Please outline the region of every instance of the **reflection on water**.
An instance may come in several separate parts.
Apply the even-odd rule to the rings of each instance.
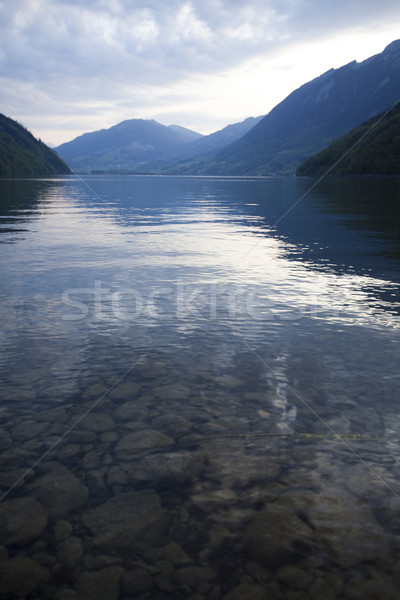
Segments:
[[[1,181],[2,325],[0,344],[1,387],[0,486],[4,501],[0,504],[0,593],[6,598],[58,598],[245,599],[396,598],[399,581],[399,414],[397,404],[399,377],[398,181],[390,180],[325,182],[276,225],[281,216],[306,191],[309,180],[134,177],[96,177],[84,179]]]

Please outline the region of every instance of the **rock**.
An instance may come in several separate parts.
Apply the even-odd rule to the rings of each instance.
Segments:
[[[20,556],[18,556],[0,563],[0,596],[5,598],[11,595],[11,597],[21,596],[23,597],[32,592],[40,583],[44,575],[44,571],[39,563],[31,559]]]
[[[126,421],[130,421],[132,420],[137,421],[141,421],[147,417],[148,413],[147,409],[140,403],[135,401],[129,401],[120,405],[115,411],[115,415],[119,420]]]
[[[127,435],[118,442],[115,448],[115,454],[118,460],[125,461],[129,461],[138,457],[138,451],[145,450],[150,450],[155,448],[172,446],[176,443],[171,437],[152,429],[145,429]]]
[[[260,586],[254,583],[243,583],[233,589],[227,594],[222,597],[222,600],[269,600],[270,597],[267,590]]]
[[[148,480],[174,481],[180,483],[191,480],[199,475],[204,466],[204,461],[201,456],[197,461],[194,454],[185,451],[168,453],[147,455],[140,463],[137,472],[133,472],[133,476],[139,479]]]
[[[345,598],[349,600],[397,600],[399,596],[399,592],[398,585],[396,586],[383,580],[381,577],[377,578],[369,578],[360,576],[351,580],[345,587]]]
[[[270,570],[256,561],[251,560],[246,562],[245,566],[246,570],[253,578],[257,582],[263,585],[270,581],[272,578],[272,574]]]
[[[386,501],[386,496],[395,497],[392,491],[390,493],[389,487],[396,491],[399,495],[398,483],[389,470],[382,467],[377,464],[373,464],[373,471],[368,470],[364,464],[358,464],[349,466],[342,471],[342,480],[349,493],[367,501],[370,497],[375,499],[380,498],[386,509]]]
[[[56,454],[57,458],[60,462],[64,462],[69,460],[81,454],[81,446],[77,444],[66,444],[64,445],[60,445],[59,449]]]
[[[92,450],[85,454],[80,462],[80,467],[84,470],[88,471],[95,470],[100,466],[101,462],[101,456],[98,451]]]
[[[80,562],[83,555],[83,544],[81,540],[77,537],[71,536],[59,544],[57,550],[57,558],[66,569],[70,569],[77,565]]]
[[[65,423],[68,419],[68,415],[65,409],[59,407],[55,408],[41,411],[35,414],[35,418],[39,421],[47,421],[50,423]]]
[[[168,561],[172,565],[177,567],[181,567],[186,566],[192,563],[193,561],[183,549],[180,545],[175,542],[172,542],[167,545],[161,548],[152,548],[146,555],[146,560],[149,556],[150,562],[154,562],[162,560]]]
[[[108,414],[96,412],[89,412],[79,423],[79,428],[88,430],[93,431],[97,433],[102,433],[106,432],[111,431],[116,428],[115,420],[110,416]]]
[[[97,441],[98,437],[96,433],[92,431],[84,430],[77,430],[73,430],[68,432],[67,438],[69,442],[74,443],[89,444]]]
[[[136,568],[132,570],[124,573],[123,580],[123,592],[129,596],[134,595],[144,594],[151,591],[153,587],[153,581],[147,570]]]
[[[96,497],[100,497],[107,494],[107,491],[105,481],[105,476],[103,472],[99,470],[92,470],[87,474],[86,481],[88,487],[91,495]]]
[[[150,427],[145,422],[139,421],[126,421],[122,424],[124,428],[130,431],[135,431],[144,429],[148,429]]]
[[[128,484],[131,480],[131,478],[126,471],[124,471],[121,467],[117,466],[113,466],[108,470],[107,475],[107,481],[108,485],[119,485],[124,486]]]
[[[113,566],[94,572],[83,572],[78,578],[76,585],[79,600],[119,600],[120,596],[121,582],[124,571],[123,567]]]
[[[42,505],[33,498],[23,497],[3,502],[0,506],[0,539],[4,545],[26,545],[41,536],[47,524],[48,518],[48,512]]]
[[[313,538],[313,533],[310,527],[289,508],[281,504],[277,501],[266,506],[246,528],[244,537],[246,549],[251,557],[268,567],[284,564],[300,553],[308,553],[310,548],[314,545]]]
[[[123,382],[119,384],[110,392],[109,397],[113,399],[134,400],[137,396],[142,387],[141,385],[131,382]]]
[[[59,520],[61,521],[56,522],[53,527],[54,538],[56,542],[60,542],[65,540],[65,539],[71,535],[73,529],[71,524],[67,521],[63,520]]]
[[[12,441],[11,437],[7,431],[0,431],[0,451],[2,451],[7,449],[11,446],[12,442]]]
[[[106,431],[100,435],[100,441],[103,443],[109,444],[114,443],[118,441],[119,437],[118,433],[113,431]]]
[[[312,577],[307,573],[305,571],[294,565],[286,565],[277,570],[276,574],[276,578],[281,581],[287,585],[291,588],[297,590],[307,590],[310,586],[312,582]]]
[[[239,437],[214,439],[201,446],[201,450],[204,454],[208,463],[206,471],[207,476],[215,481],[224,482],[224,487],[237,487],[235,486],[245,487],[252,483],[259,484],[267,480],[276,480],[281,469],[278,457],[270,454],[258,455],[247,452],[244,444],[244,440]]]
[[[0,545],[0,562],[7,560],[9,557],[9,555],[6,547],[2,545]]]
[[[229,507],[237,503],[238,501],[238,495],[233,490],[221,488],[222,489],[213,489],[195,494],[190,497],[191,503],[205,512],[213,512],[213,513],[225,511]]]
[[[8,491],[11,486],[15,491],[16,490],[24,485],[27,481],[32,480],[33,474],[30,470],[28,473],[26,469],[22,468],[9,471],[3,470],[0,474],[0,489],[5,492],[9,492]],[[3,458],[3,455],[0,457]]]
[[[22,421],[12,428],[11,433],[13,438],[18,441],[21,441],[34,438],[38,436],[42,433],[48,428],[49,424],[48,422],[38,422],[34,420],[28,420],[26,421]]]
[[[117,556],[104,554],[94,556],[90,555],[85,555],[82,562],[84,569],[90,571],[97,570],[112,566],[119,565],[123,564],[123,559],[121,556]]]
[[[190,397],[190,389],[180,384],[172,384],[154,388],[153,391],[154,395],[158,397],[162,400],[184,400]]]
[[[210,567],[192,566],[188,566],[190,567],[185,567],[176,571],[175,576],[176,580],[181,586],[188,587],[191,591],[195,591],[203,582],[211,583],[217,579],[216,573]]]
[[[107,386],[101,383],[96,383],[89,385],[85,390],[82,396],[83,400],[98,398],[102,397],[103,395],[107,393],[110,388]]]
[[[45,567],[54,567],[57,563],[57,562],[56,558],[52,555],[46,552],[36,552],[31,555],[33,559],[40,563]]]
[[[314,503],[308,510],[307,516],[311,525],[315,530],[315,534],[321,548],[325,550],[329,557],[345,567],[353,566],[365,561],[372,561],[384,560],[388,552],[388,541],[387,534],[377,522],[374,517],[372,512],[367,505],[348,493],[335,487],[336,488],[327,488],[314,495]]]
[[[141,546],[149,527],[162,519],[163,513],[159,496],[153,491],[144,490],[142,491],[125,493],[112,499],[92,510],[86,511],[83,516],[83,521],[92,533],[94,537],[93,542],[95,547],[113,550],[130,550]],[[147,541],[152,544],[151,535]]]
[[[308,597],[312,600],[319,600],[323,598],[327,600],[336,600],[336,595],[329,582],[320,577],[319,577],[311,585],[308,590]],[[368,596],[361,595],[360,598],[364,599],[368,598]],[[348,596],[346,594],[346,600],[347,600]]]
[[[166,414],[168,415],[163,415],[156,418],[151,421],[150,426],[154,429],[161,431],[172,437],[176,439],[188,434],[192,428],[192,424],[182,416],[174,414]]]
[[[73,510],[83,507],[87,503],[88,497],[88,490],[74,474],[64,467],[60,465],[49,473],[35,480],[26,489],[47,508],[52,517],[59,518],[64,516]]]
[[[67,589],[57,591],[54,595],[54,600],[78,600],[77,592],[75,590]]]

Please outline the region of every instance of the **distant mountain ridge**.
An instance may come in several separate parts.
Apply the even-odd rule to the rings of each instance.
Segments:
[[[319,153],[310,157],[298,167],[296,174],[300,176],[311,175],[320,175],[325,173],[329,170],[329,175],[400,175],[400,101],[389,113],[375,117],[334,142],[330,146]]]
[[[267,175],[276,173],[283,174],[293,174],[299,164],[309,156],[322,149],[331,142],[373,116],[383,112],[400,98],[400,40],[392,42],[383,52],[360,63],[354,61],[338,69],[332,69],[297,89],[278,105],[244,136],[218,153],[213,162],[203,167],[209,174],[246,174]]]
[[[28,130],[14,120],[0,113],[0,176],[42,176],[64,174],[70,174],[71,172],[67,164],[51,149],[42,142],[34,137]]]
[[[110,128],[84,134],[71,141],[57,146],[57,151],[75,170],[109,169],[132,170],[139,169],[146,164],[161,158],[165,155],[178,153],[188,144],[202,137],[201,134],[179,126],[165,126],[153,120],[133,119],[124,121]]]
[[[124,121],[110,128],[84,134],[57,147],[57,152],[76,170],[120,170],[142,172],[165,172],[189,169],[193,157],[207,157],[239,138],[260,121],[262,117],[249,117],[242,122],[229,125],[221,130],[206,136],[177,125],[164,126],[154,120],[133,119]],[[173,167],[183,161],[183,167]]]
[[[231,124],[220,130],[203,137],[197,140],[185,148],[181,155],[177,157],[175,161],[168,161],[164,167],[166,173],[181,174],[193,174],[196,170],[201,169],[201,165],[210,163],[208,162],[213,159],[215,153],[239,139],[260,122],[263,116],[258,117],[249,117],[240,123]]]

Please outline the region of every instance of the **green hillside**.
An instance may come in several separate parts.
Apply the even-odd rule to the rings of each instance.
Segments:
[[[42,142],[38,140],[27,130],[15,121],[1,114],[0,115],[0,176],[35,176],[65,174],[69,174],[71,171],[65,162],[60,159],[56,152],[51,149]]]
[[[370,120],[334,142],[325,149],[317,154],[310,157],[299,166],[296,174],[300,176],[311,175],[320,175],[324,173],[338,161],[338,165],[332,169],[329,174],[340,175],[400,175],[400,103],[383,118],[382,114]],[[349,153],[341,160],[342,156],[349,151]],[[351,150],[353,144],[357,145]]]

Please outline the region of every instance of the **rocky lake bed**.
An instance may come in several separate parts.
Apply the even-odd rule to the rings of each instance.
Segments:
[[[395,461],[382,446],[382,440],[349,434],[340,439],[321,433],[317,422],[308,433],[295,434],[282,419],[282,407],[276,400],[276,392],[261,385],[249,392],[245,382],[230,373],[214,383],[215,396],[200,391],[200,396],[175,379],[174,366],[161,361],[148,367],[144,362],[138,378],[129,377],[113,387],[110,376],[82,388],[79,404],[50,404],[32,413],[30,401],[22,399],[17,408],[2,410],[0,493],[7,494],[0,506],[0,591],[3,598],[69,600],[172,599],[208,600],[327,599],[396,599],[400,580],[400,528]],[[352,431],[350,411],[346,431]]]

